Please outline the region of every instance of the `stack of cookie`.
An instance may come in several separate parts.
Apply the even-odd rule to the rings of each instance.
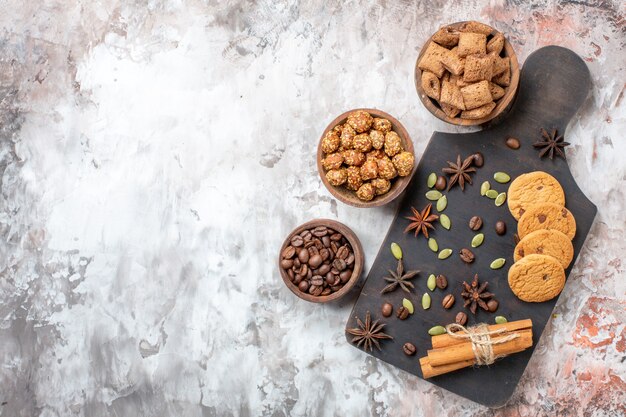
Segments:
[[[518,222],[518,235],[520,240],[515,249],[513,266],[509,269],[508,280],[510,287],[516,296],[525,302],[541,302],[549,300],[561,293],[565,283],[565,270],[572,262],[574,250],[571,242],[576,232],[576,223],[572,214],[565,206],[565,195],[562,187],[554,177],[542,171],[536,171],[521,175],[511,183],[508,193],[508,206],[511,213]]]

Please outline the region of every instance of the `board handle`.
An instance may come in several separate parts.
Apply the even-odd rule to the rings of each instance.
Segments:
[[[583,60],[575,53],[569,49],[557,46],[546,46],[535,51],[527,58],[521,71],[519,93],[515,106],[515,111],[524,114],[526,120],[542,120],[551,125],[564,127],[579,109],[589,94],[591,86],[591,79],[589,69]]]

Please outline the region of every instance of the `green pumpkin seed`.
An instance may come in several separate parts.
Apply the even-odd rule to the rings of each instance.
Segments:
[[[499,269],[503,267],[505,263],[505,258],[498,258],[491,262],[490,267],[492,269]]]
[[[447,207],[447,198],[445,195],[443,196],[437,200],[436,207],[437,211],[441,212],[442,211]]]
[[[486,190],[485,196],[491,199],[495,199],[498,195],[498,192],[495,190],[491,189],[487,191]]]
[[[430,291],[434,291],[436,287],[436,277],[434,274],[430,274],[427,281],[427,286]]]
[[[424,293],[422,299],[422,306],[424,310],[426,310],[430,308],[431,304],[431,298],[429,294],[428,293]]]
[[[411,301],[406,298],[403,298],[402,305],[408,310],[410,314],[413,314],[414,312],[414,307]]]
[[[442,196],[442,195],[439,191],[435,190],[429,190],[425,195],[428,200],[435,201],[441,198]]]
[[[508,322],[508,320],[503,316],[496,316],[495,319],[495,323],[498,324],[503,324]]]
[[[507,197],[505,192],[499,193],[495,200],[495,205],[497,206],[501,206],[506,201],[506,197]]]
[[[401,248],[397,243],[393,242],[391,244],[391,251],[394,257],[398,260],[402,259],[403,254]]]
[[[443,260],[449,257],[452,253],[452,249],[447,248],[442,250],[441,250],[438,255],[438,258],[442,260]]]
[[[490,185],[489,181],[484,181],[481,185],[480,192],[481,196],[485,196],[485,195],[490,189]]]
[[[428,241],[428,247],[434,252],[438,252],[438,245],[437,241],[433,238],[429,238]]]
[[[446,214],[441,214],[439,220],[440,223],[446,230],[450,230],[451,226],[451,222],[449,218]]]
[[[428,330],[428,334],[432,336],[441,335],[446,333],[446,331],[445,327],[438,325],[440,326],[435,326]]]
[[[433,172],[428,176],[427,183],[428,188],[433,188],[433,187],[435,184],[437,179],[437,175]]]
[[[471,246],[474,248],[478,247],[479,246],[483,243],[484,239],[484,235],[483,233],[479,233],[475,235],[471,242]]]
[[[507,173],[503,172],[496,172],[493,177],[496,182],[504,184],[510,181],[510,177]]]

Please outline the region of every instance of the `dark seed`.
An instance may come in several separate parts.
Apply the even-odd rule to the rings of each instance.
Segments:
[[[312,235],[311,231],[307,230],[305,230],[301,232],[300,235],[303,239],[304,241],[308,241],[312,239],[313,235]]]
[[[317,274],[324,276],[325,275],[330,271],[331,267],[329,264],[322,264],[317,271]]]
[[[325,276],[325,282],[329,285],[334,285],[335,281],[335,275],[330,274]]]
[[[447,279],[445,276],[440,274],[436,278],[436,284],[437,288],[441,289],[445,289],[446,288],[448,284]]]
[[[330,252],[328,249],[324,248],[322,249],[321,249],[319,253],[322,258],[322,260],[323,262],[329,259]]]
[[[352,274],[353,271],[349,269],[346,269],[339,274],[342,283],[345,283],[351,278]]]
[[[309,283],[307,281],[303,280],[298,285],[299,290],[303,292],[307,292],[309,287]]]
[[[474,254],[469,250],[470,249],[464,248],[460,250],[460,257],[463,262],[468,263],[472,263],[474,260]]]
[[[408,342],[403,345],[403,351],[407,356],[411,356],[415,354],[416,352],[416,347],[411,343]]]
[[[468,318],[466,313],[464,312],[458,312],[455,318],[455,322],[460,325],[464,326],[467,322],[467,320]]]
[[[348,256],[350,252],[347,246],[345,245],[343,246],[342,246],[337,250],[336,257],[340,259],[345,260]]]
[[[346,267],[347,266],[345,261],[342,259],[335,259],[332,264],[333,267],[336,268],[339,272],[343,271]]]
[[[442,306],[446,309],[448,309],[452,307],[455,301],[455,299],[454,295],[450,294],[447,294],[442,301]]]
[[[328,232],[327,228],[324,226],[319,226],[314,229],[313,229],[312,233],[317,237],[321,237],[325,236]]]
[[[474,231],[478,231],[482,226],[483,222],[481,217],[477,216],[473,216],[469,221],[469,228]]]
[[[396,315],[400,320],[404,320],[408,317],[410,313],[409,313],[408,309],[403,306],[401,306],[397,311]]]
[[[499,304],[497,300],[496,300],[493,299],[489,301],[488,300],[487,305],[489,312],[495,312],[498,308]]]
[[[393,311],[393,307],[392,304],[388,303],[385,303],[382,305],[381,312],[384,317],[390,317]]]
[[[295,235],[291,240],[291,242],[290,242],[293,247],[301,247],[304,243],[304,241],[302,237],[298,235]]]
[[[497,221],[495,225],[495,230],[498,235],[503,235],[505,234],[507,229],[506,224],[504,221]]]
[[[288,269],[292,267],[293,265],[293,260],[289,259],[283,259],[280,264],[282,269]]]
[[[506,139],[506,144],[509,148],[514,149],[519,149],[520,147],[520,142],[517,138],[511,137],[510,137]]]
[[[284,250],[282,254],[282,257],[286,259],[290,259],[294,257],[295,255],[295,248],[292,246],[287,246]]]
[[[301,263],[303,263],[303,264],[308,262],[310,256],[308,250],[307,250],[303,248],[298,252],[298,258]]]
[[[322,243],[325,248],[327,248],[331,245],[330,244],[331,241],[329,236],[323,236],[322,239]]]
[[[308,262],[310,267],[315,268],[319,267],[323,261],[321,255],[317,254],[312,256],[311,256]]]
[[[482,167],[484,164],[484,158],[482,154],[483,153],[477,152],[472,155],[473,159],[473,162],[474,166],[478,167]]]
[[[440,191],[441,191],[445,190],[447,185],[447,181],[445,177],[443,176],[438,176],[435,184],[435,188]]]
[[[323,277],[319,275],[316,275],[311,278],[311,285],[320,286],[322,286],[324,281]]]
[[[341,240],[341,239],[343,236],[339,233],[335,233],[330,236],[331,241],[336,241],[334,242]]]

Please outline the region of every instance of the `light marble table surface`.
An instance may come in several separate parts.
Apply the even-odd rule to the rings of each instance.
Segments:
[[[0,2],[0,391],[0,416],[493,416],[621,416],[626,414],[626,280],[624,275],[626,186],[625,7],[622,1],[421,1],[337,2],[219,1],[17,0]],[[597,218],[556,310],[509,405],[494,412],[361,353],[345,342],[343,330],[354,298],[335,305],[313,305],[295,298],[280,281],[275,260],[281,241],[293,227],[312,218],[327,217],[345,222],[360,236],[369,268],[393,216],[395,205],[367,210],[348,207],[332,198],[318,178],[314,156],[319,134],[337,114],[354,107],[378,107],[398,117],[410,133],[419,156],[434,130],[463,132],[432,117],[418,100],[413,83],[413,65],[424,40],[443,23],[470,19],[484,20],[507,34],[522,62],[536,48],[553,43],[573,49],[586,61],[593,78],[593,92],[566,132],[568,161],[581,189],[598,206]]]

